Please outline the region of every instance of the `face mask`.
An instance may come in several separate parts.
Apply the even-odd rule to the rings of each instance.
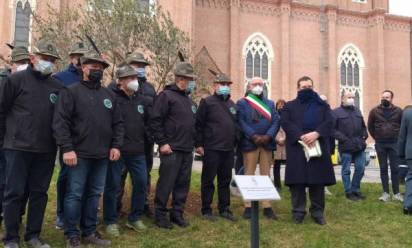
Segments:
[[[219,87],[216,92],[218,96],[219,95],[226,96],[230,94],[231,90],[229,86],[219,86]]]
[[[37,64],[35,66],[35,70],[40,72],[40,73],[44,75],[48,75],[52,73],[53,71],[54,64],[48,61],[43,60],[39,60]]]
[[[138,68],[136,69],[137,75],[139,78],[144,78],[146,75],[145,68]]]
[[[382,106],[387,107],[389,107],[390,106],[390,102],[387,100],[386,99],[382,99],[381,102]]]
[[[95,82],[100,82],[103,76],[103,71],[99,69],[90,69],[89,72],[89,76],[88,76],[90,81]]]
[[[313,95],[314,91],[312,89],[308,88],[307,89],[303,89],[298,91],[298,98],[303,100],[311,98],[314,94]]]
[[[26,70],[28,66],[28,64],[20,64],[22,65],[18,65],[16,68],[17,73],[19,71],[21,71]]]
[[[127,88],[130,90],[135,91],[133,92],[137,92],[139,88],[139,84],[138,80],[134,80],[132,81],[127,84]]]
[[[187,87],[186,91],[189,93],[191,93],[195,90],[196,84],[196,82],[194,81],[189,81]]]
[[[342,104],[345,106],[354,106],[355,104],[355,102],[353,98],[348,98],[350,99],[346,99],[346,101]]]
[[[256,95],[257,96],[261,95],[263,91],[263,86],[256,86],[251,89],[252,94]]]

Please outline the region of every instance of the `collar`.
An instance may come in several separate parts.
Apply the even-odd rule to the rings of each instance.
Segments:
[[[26,70],[28,71],[37,78],[41,80],[44,80],[50,77],[52,74],[47,75],[43,75],[41,72],[34,70],[32,63],[31,65],[30,63]]]
[[[96,90],[100,88],[101,86],[101,82],[96,82],[86,81],[82,80],[81,83],[85,86],[90,89],[96,89]]]

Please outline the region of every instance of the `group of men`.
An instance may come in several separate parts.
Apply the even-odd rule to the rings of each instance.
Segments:
[[[10,248],[20,247],[19,229],[27,205],[27,219],[24,239],[28,247],[45,248],[50,247],[39,238],[48,201],[47,194],[53,172],[57,150],[59,150],[61,167],[57,184],[57,214],[56,227],[65,231],[66,247],[77,248],[83,243],[104,247],[112,245],[110,241],[102,238],[96,229],[99,200],[103,194],[103,220],[108,235],[118,237],[120,233],[118,222],[120,205],[126,174],[130,174],[132,185],[131,207],[125,227],[138,231],[146,229],[141,216],[151,214],[147,198],[150,187],[150,172],[153,162],[153,143],[158,144],[160,157],[159,178],[156,185],[154,204],[154,221],[159,228],[171,229],[176,225],[184,228],[190,224],[184,216],[185,203],[189,192],[194,150],[203,157],[201,184],[202,215],[206,220],[215,221],[217,217],[212,208],[216,176],[218,193],[218,216],[229,221],[237,221],[230,208],[230,185],[236,149],[241,156],[245,175],[254,175],[258,165],[260,174],[269,176],[276,144],[275,137],[281,125],[285,133],[287,161],[285,183],[291,189],[292,215],[295,224],[302,223],[306,214],[306,195],[308,190],[311,203],[309,211],[316,224],[325,225],[325,186],[336,184],[331,158],[335,138],[339,141],[342,163],[342,174],[346,195],[351,200],[361,199],[360,182],[363,175],[367,134],[361,113],[355,106],[353,93],[346,92],[342,99],[342,106],[334,110],[315,92],[313,79],[305,76],[297,81],[297,98],[285,104],[281,111],[276,111],[274,102],[264,95],[264,80],[256,77],[248,83],[245,96],[236,103],[231,98],[232,81],[226,74],[214,72],[213,94],[202,99],[198,106],[191,98],[195,88],[197,75],[189,62],[179,61],[174,70],[175,80],[157,95],[152,85],[147,81],[145,67],[150,65],[141,53],[129,54],[124,62],[116,67],[116,80],[107,87],[102,86],[103,71],[110,65],[95,51],[91,51],[81,42],[75,44],[70,53],[70,65],[65,71],[54,74],[54,63],[60,58],[54,43],[41,39],[30,54],[24,47],[15,47],[12,52],[12,73],[2,80],[0,90],[0,140],[3,148],[0,159],[0,186],[5,228],[4,245]],[[388,200],[387,157],[390,161],[394,199],[401,199],[397,183],[395,150],[402,112],[392,104],[393,93],[385,90],[381,105],[371,111],[368,124],[371,135],[376,140],[384,190],[383,200]],[[301,143],[308,147],[319,145],[322,152],[318,158],[307,159]],[[267,219],[277,220],[270,202],[263,202],[263,214]],[[245,202],[243,217],[247,219],[251,216],[250,203]],[[355,176],[350,184],[350,163],[355,162]],[[167,204],[171,195],[171,209]],[[412,212],[412,206],[405,211]]]

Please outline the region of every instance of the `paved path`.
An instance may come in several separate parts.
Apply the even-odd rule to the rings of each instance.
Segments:
[[[376,162],[372,160],[368,166],[366,167],[365,172],[364,179],[363,177],[362,182],[379,183],[380,183],[380,174],[379,169]],[[202,168],[202,163],[199,161],[194,161],[193,165],[193,169],[194,171],[201,172]],[[335,170],[336,179],[340,181],[341,181],[341,166],[337,165],[339,166],[334,166]],[[159,166],[159,158],[155,157],[154,160],[154,167],[156,170]],[[282,181],[284,177],[284,166],[282,166],[281,173]],[[354,168],[352,166],[352,173]]]

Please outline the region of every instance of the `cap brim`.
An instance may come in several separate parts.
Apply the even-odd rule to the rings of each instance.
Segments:
[[[103,65],[105,69],[111,65],[109,64],[105,61],[104,60],[90,59],[86,59],[80,64],[88,64],[95,63],[99,63]]]
[[[194,74],[177,74],[175,73],[176,76],[178,76],[190,78],[197,79],[198,76]]]
[[[128,74],[121,75],[117,77],[118,79],[122,78],[131,77],[137,77],[137,73],[126,73]]]
[[[15,58],[12,58],[11,62],[15,63],[21,61],[26,60],[30,60],[30,57],[27,55],[17,55],[15,56],[13,57]]]
[[[128,64],[138,63],[143,64],[146,66],[152,65],[148,62],[143,60],[129,60]]]
[[[52,57],[59,60],[62,59],[57,55],[56,55],[49,53],[38,52],[34,52],[34,54],[40,55],[44,55],[47,56]]]

